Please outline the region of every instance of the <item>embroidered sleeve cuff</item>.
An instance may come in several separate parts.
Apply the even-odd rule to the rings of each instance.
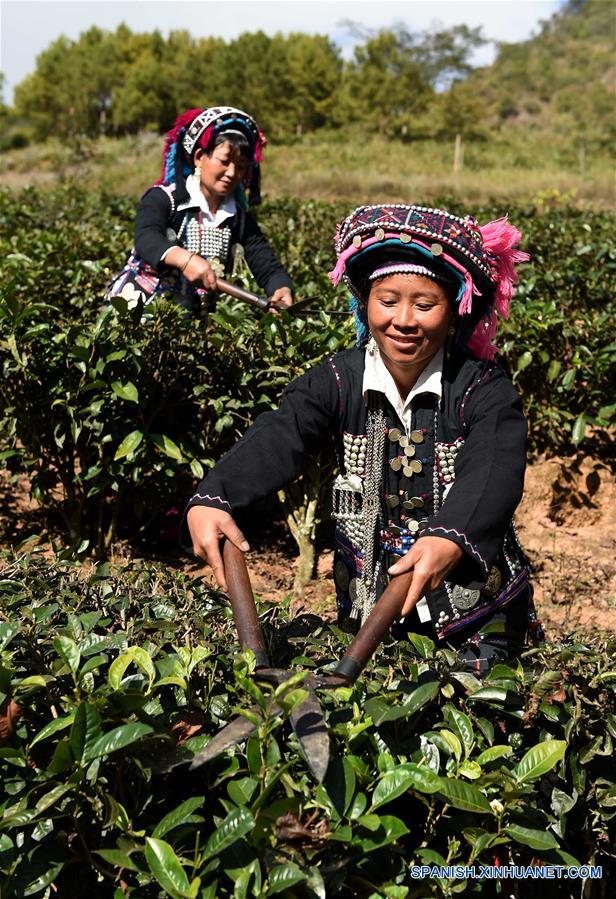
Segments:
[[[219,508],[224,511],[231,512],[231,506],[228,501],[219,496],[207,494],[201,494],[197,492],[188,500],[187,508],[197,505],[202,505],[215,508]]]
[[[473,543],[468,538],[464,533],[457,530],[440,526],[428,527],[423,531],[422,536],[432,536],[443,537],[452,541],[458,545],[463,551],[479,565],[486,576],[489,571],[489,567],[486,561]]]

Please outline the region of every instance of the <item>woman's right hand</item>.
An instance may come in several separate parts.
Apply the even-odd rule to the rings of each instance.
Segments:
[[[180,269],[185,278],[191,283],[200,285],[207,290],[217,290],[217,278],[209,262],[199,255],[195,253],[189,258],[185,268]]]
[[[223,591],[227,592],[227,587],[223,562],[220,547],[220,541],[224,538],[228,539],[241,550],[245,552],[250,548],[248,542],[230,514],[224,511],[205,506],[195,505],[188,510],[187,517],[187,522],[195,555],[207,562],[211,567],[216,581]]]

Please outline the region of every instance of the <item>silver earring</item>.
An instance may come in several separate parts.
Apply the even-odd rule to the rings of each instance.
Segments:
[[[367,351],[370,356],[375,356],[377,352],[377,344],[372,334],[371,333],[369,340],[367,344]]]

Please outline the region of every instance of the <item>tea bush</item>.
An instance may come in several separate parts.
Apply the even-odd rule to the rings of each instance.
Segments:
[[[483,682],[456,667],[456,654],[418,636],[381,648],[356,685],[320,694],[331,735],[331,763],[323,785],[315,784],[284,721],[303,696],[300,673],[276,693],[281,712],[273,712],[273,688],[253,681],[251,654],[239,654],[226,601],[197,581],[154,564],[135,563],[115,572],[102,563],[86,577],[75,565],[22,556],[5,558],[0,586],[0,885],[3,899],[31,896],[110,897],[299,897],[354,896],[389,897],[514,895],[569,898],[580,896],[580,881],[411,879],[412,865],[602,865],[603,880],[587,882],[584,897],[607,896],[614,871],[616,676],[612,663],[615,646],[605,641],[531,650],[513,667],[498,665]],[[341,655],[349,636],[312,615],[289,622],[286,607],[263,604],[260,611],[274,663],[307,671],[326,666]],[[191,774],[186,764],[235,713],[257,703],[265,710],[265,724],[245,743]]]
[[[70,185],[55,191],[0,192],[0,247],[3,290],[0,299],[0,453],[11,473],[30,477],[34,494],[47,510],[59,511],[71,549],[105,554],[118,529],[127,536],[136,535],[190,493],[191,482],[232,444],[259,412],[274,407],[287,381],[328,355],[353,343],[352,326],[340,313],[346,301],[342,291],[335,292],[325,273],[333,266],[332,236],[336,222],[347,210],[322,203],[284,200],[263,205],[260,221],[296,281],[298,296],[314,295],[322,310],[303,319],[259,314],[235,302],[221,300],[205,336],[201,323],[189,322],[164,301],[146,310],[101,309],[103,289],[129,250],[134,209],[130,202]],[[616,346],[610,337],[616,265],[611,214],[542,205],[511,210],[511,219],[521,227],[534,262],[524,268],[511,319],[501,329],[501,358],[521,390],[531,424],[531,444],[534,449],[560,454],[581,443],[589,427],[603,447],[615,406],[611,401]],[[501,209],[476,209],[480,221],[501,214]],[[302,495],[314,498],[319,485],[308,482]],[[296,500],[288,494],[286,511],[293,519]],[[237,275],[250,285],[245,272]]]

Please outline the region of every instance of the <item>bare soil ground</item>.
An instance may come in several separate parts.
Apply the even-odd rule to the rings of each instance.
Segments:
[[[520,539],[533,564],[536,606],[548,639],[597,631],[616,633],[616,485],[610,468],[595,459],[581,457],[540,459],[527,468],[525,495],[516,516]],[[276,549],[260,549],[249,554],[248,562],[255,591],[268,600],[280,601],[290,596],[294,577],[294,544],[280,530],[274,531]],[[28,498],[26,480],[12,486],[7,476],[0,473],[0,546],[14,545],[34,532],[49,540],[36,503]],[[332,577],[332,551],[326,550],[319,555],[317,578],[310,582],[301,599],[291,603],[295,612],[312,612],[327,618],[335,616],[334,588]],[[195,566],[171,548],[168,554],[157,552],[154,558],[194,572]],[[116,547],[116,559],[120,561],[136,553],[125,545]]]

